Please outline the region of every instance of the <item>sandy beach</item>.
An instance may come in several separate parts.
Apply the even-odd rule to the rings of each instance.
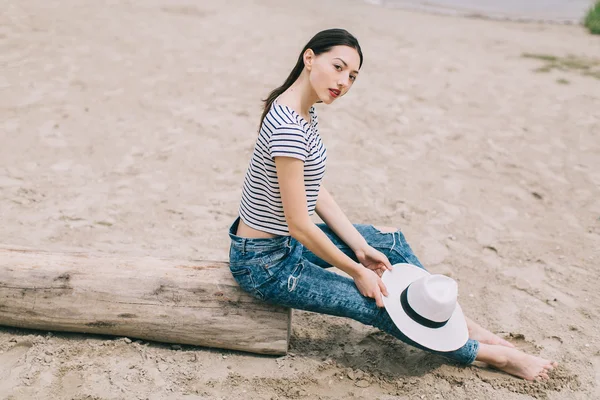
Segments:
[[[0,243],[54,251],[86,250],[115,254],[227,261],[229,241],[226,230],[237,215],[243,178],[255,140],[262,99],[288,75],[303,45],[320,29],[343,26],[358,37],[366,59],[358,80],[348,95],[331,106],[317,105],[320,131],[329,153],[325,184],[353,222],[400,227],[429,271],[450,275],[459,282],[459,302],[470,317],[527,351],[561,363],[549,381],[529,383],[478,365],[464,368],[410,347],[377,330],[349,320],[295,311],[288,356],[278,357],[99,336],[0,327],[0,399],[350,399],[600,399],[600,111],[600,40],[577,25],[532,24],[432,15],[343,0],[288,2],[269,0],[215,2],[175,0],[121,1],[3,0],[0,23]],[[551,59],[576,59],[588,68],[549,68]]]

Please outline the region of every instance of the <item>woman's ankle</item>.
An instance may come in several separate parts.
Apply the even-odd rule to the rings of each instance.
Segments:
[[[476,361],[480,361],[493,366],[497,368],[503,368],[508,364],[509,360],[504,350],[508,348],[503,348],[503,346],[480,343],[479,350],[477,354]]]

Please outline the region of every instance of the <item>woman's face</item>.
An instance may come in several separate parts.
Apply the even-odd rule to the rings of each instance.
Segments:
[[[315,56],[311,49],[305,53],[305,67],[309,72],[309,79],[313,89],[320,100],[326,104],[330,104],[336,99],[348,92],[358,75],[358,71],[360,63],[360,58],[358,52],[354,48],[347,46],[335,46],[328,52]]]

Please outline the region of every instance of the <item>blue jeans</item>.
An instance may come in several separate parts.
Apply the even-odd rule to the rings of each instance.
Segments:
[[[379,308],[373,299],[363,296],[356,287],[353,280],[328,270],[331,265],[319,258],[291,236],[282,236],[266,239],[243,238],[236,235],[239,217],[230,228],[229,234],[231,239],[230,254],[230,269],[233,276],[243,290],[257,298],[281,306],[354,319],[364,324],[374,326],[415,347],[444,356],[463,364],[471,364],[475,359],[479,346],[479,342],[469,339],[465,345],[457,350],[449,352],[439,352],[424,348],[407,337],[397,328],[384,308]],[[369,244],[387,256],[392,265],[398,263],[409,263],[423,268],[401,232],[387,233],[381,232],[371,225],[354,225]],[[340,250],[356,261],[356,255],[337,235],[324,224],[318,224],[320,228]]]

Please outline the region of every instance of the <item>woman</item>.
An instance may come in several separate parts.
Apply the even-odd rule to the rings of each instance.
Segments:
[[[469,340],[457,350],[445,352],[434,351],[411,340],[398,329],[384,308],[382,295],[387,297],[387,290],[381,279],[382,273],[398,263],[407,263],[423,267],[398,229],[367,225],[353,225],[348,219],[321,182],[325,171],[326,149],[319,135],[317,117],[313,104],[319,102],[330,104],[347,93],[357,78],[363,61],[361,49],[355,37],[340,28],[318,32],[305,46],[288,78],[282,86],[272,91],[266,100],[258,137],[244,182],[239,216],[231,227],[230,267],[232,274],[243,290],[262,300],[288,307],[350,318],[378,328],[416,347],[437,353],[466,365],[478,360],[511,374],[530,380],[548,378],[548,373],[556,363],[518,351],[513,345],[466,318]],[[351,279],[327,270],[332,265],[349,274]],[[326,224],[314,224],[309,217],[315,211]]]

